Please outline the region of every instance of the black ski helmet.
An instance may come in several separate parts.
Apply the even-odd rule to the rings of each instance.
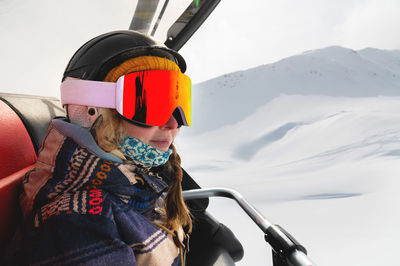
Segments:
[[[64,72],[63,80],[67,77],[71,77],[88,80],[102,81],[111,69],[119,65],[128,59],[141,56],[146,56],[151,55],[166,58],[176,62],[183,74],[186,69],[186,64],[182,56],[175,51],[167,47],[153,38],[140,32],[129,30],[121,30],[103,34],[90,40],[80,47],[70,60]]]

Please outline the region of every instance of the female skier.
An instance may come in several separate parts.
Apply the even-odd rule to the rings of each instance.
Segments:
[[[54,119],[50,124],[39,154],[36,168],[26,175],[21,203],[26,225],[23,252],[24,264],[51,265],[66,264],[81,265],[184,265],[187,248],[187,235],[191,230],[191,217],[182,197],[181,185],[182,175],[180,160],[173,143],[182,125],[190,126],[190,79],[182,73],[186,70],[185,62],[179,54],[148,36],[134,31],[116,31],[101,35],[87,42],[74,54],[65,71],[61,88],[61,101],[67,112],[68,119]]]

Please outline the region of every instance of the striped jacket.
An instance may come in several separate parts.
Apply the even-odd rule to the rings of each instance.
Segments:
[[[157,211],[162,199],[162,194],[167,188],[167,184],[160,178],[145,170],[133,165],[125,164],[118,158],[100,149],[88,131],[62,120],[56,119],[51,122],[38,156],[36,168],[27,174],[24,183],[24,190],[20,201],[26,224],[23,252],[25,264],[44,265],[180,265],[180,252],[171,235],[151,222],[162,220],[162,211]],[[182,231],[177,234],[182,241]]]

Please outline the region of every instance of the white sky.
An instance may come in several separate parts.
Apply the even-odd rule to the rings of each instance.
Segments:
[[[188,73],[194,84],[232,71],[241,70],[272,62],[308,50],[334,45],[341,45],[349,48],[358,49],[373,47],[384,49],[400,49],[400,17],[397,13],[400,9],[400,0],[305,0],[301,1],[277,0],[221,0],[220,4],[206,22],[181,51],[188,64]],[[127,0],[110,1],[102,0],[74,0],[66,1],[40,0],[1,0],[0,5],[0,59],[0,69],[3,79],[1,92],[26,93],[59,97],[58,88],[61,76],[66,64],[76,49],[89,39],[104,32],[117,29],[125,29],[129,27],[134,6],[133,1]]]
[[[339,45],[354,49],[359,49],[370,47],[385,49],[400,49],[400,17],[398,13],[400,9],[400,1],[392,0],[305,0],[301,1],[287,0],[258,0],[246,1],[232,0],[222,1],[210,18],[189,43],[182,50],[190,64],[190,69],[196,79],[201,80],[228,72],[274,62],[282,58],[313,49],[334,45]],[[246,2],[252,5],[242,5]],[[215,48],[214,44],[220,46]],[[206,52],[202,52],[203,48]]]

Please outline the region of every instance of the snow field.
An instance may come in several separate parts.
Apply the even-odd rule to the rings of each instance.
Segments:
[[[257,109],[253,114],[234,124],[211,130],[199,135],[185,135],[183,130],[177,142],[183,161],[184,168],[204,187],[229,187],[237,190],[270,220],[282,226],[308,249],[310,257],[319,265],[396,265],[395,241],[400,235],[398,228],[400,214],[396,211],[400,198],[398,194],[400,162],[400,97],[351,97],[281,95]],[[212,199],[210,209],[211,213],[232,229],[245,247],[245,257],[237,265],[272,265],[270,249],[264,241],[262,232],[230,199]]]

